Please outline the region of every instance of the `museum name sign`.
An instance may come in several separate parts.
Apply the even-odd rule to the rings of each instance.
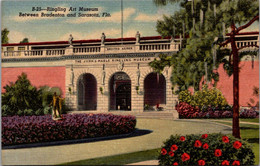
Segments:
[[[123,58],[107,59],[95,59],[79,60],[75,60],[75,63],[109,63],[113,62],[111,63],[116,62],[143,62],[152,61],[152,58],[146,57],[148,58]]]

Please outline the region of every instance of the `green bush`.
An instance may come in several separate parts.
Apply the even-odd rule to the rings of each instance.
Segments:
[[[51,110],[52,108],[48,106],[51,103],[53,94],[55,92],[59,95],[61,94],[61,90],[57,87],[49,88],[51,87],[45,86],[38,89],[36,87],[32,86],[25,73],[22,73],[18,78],[16,82],[9,85],[4,86],[5,91],[6,92],[2,94],[2,116],[12,116],[16,115],[21,116],[42,115],[47,114],[51,114]],[[63,102],[62,109],[62,114],[66,113],[69,109],[66,107],[65,102]]]
[[[207,86],[202,86],[204,87],[200,90],[195,92],[193,96],[191,93],[191,92],[187,90],[180,92],[179,97],[179,101],[181,102],[185,102],[191,105],[191,106],[196,107],[196,106],[203,110],[209,108],[207,107],[212,107],[221,109],[225,109],[228,105],[227,101],[226,100],[221,91],[215,88],[210,89],[209,90]]]
[[[178,97],[179,101],[180,102],[184,102],[189,104],[193,101],[193,97],[190,91],[188,90],[184,90],[186,91],[182,91],[180,92]]]
[[[6,93],[2,93],[2,105],[6,105],[8,106],[8,110],[5,109],[5,110],[4,114],[11,115],[15,115],[19,112],[20,114],[24,114],[24,112],[26,112],[30,113],[31,112],[26,109],[29,109],[36,110],[42,106],[41,102],[40,93],[37,89],[36,87],[32,86],[25,73],[22,73],[18,78],[16,82],[9,85],[4,86],[5,92]],[[4,111],[3,108],[2,111]]]
[[[159,160],[159,165],[226,165],[232,165],[236,164],[243,165],[254,165],[254,160],[255,156],[250,145],[245,141],[237,139],[232,136],[227,137],[227,136],[220,134],[206,134],[202,135],[193,135],[181,136],[175,135],[177,136],[172,136],[167,140],[165,141],[160,154],[158,158]]]

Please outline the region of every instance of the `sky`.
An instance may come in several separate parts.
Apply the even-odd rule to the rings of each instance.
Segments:
[[[9,36],[9,43],[16,43],[22,41],[26,36],[30,42],[55,41],[68,40],[70,34],[72,34],[74,40],[100,39],[103,31],[107,38],[121,38],[121,0],[61,0],[57,1],[47,0],[44,1],[40,0],[33,0],[35,1],[27,0],[20,1],[10,0],[6,0],[2,2],[2,16],[1,29],[6,28],[10,31]],[[160,35],[156,31],[156,23],[158,19],[162,19],[163,15],[172,15],[175,11],[179,10],[178,4],[159,7],[155,6],[152,0],[123,0],[124,25],[123,28],[124,33],[123,37],[135,37],[136,32],[139,31],[142,36],[156,36]],[[37,7],[41,7],[41,9],[46,9],[47,7],[56,8],[66,8],[66,11],[33,11],[33,8],[37,9]],[[66,17],[40,17],[42,13],[46,14],[50,13],[57,14],[64,14]],[[100,17],[78,17],[78,13],[85,14],[100,14]],[[19,17],[19,13],[26,14],[24,13],[33,14],[39,14],[39,17]],[[79,11],[79,7],[88,8],[97,8],[99,11]],[[258,23],[250,27],[247,31],[254,31],[258,29]],[[102,13],[109,13],[111,17],[102,17]],[[76,13],[76,17],[67,17],[67,14],[73,14]],[[69,11],[70,7],[76,8],[76,11]]]
[[[2,29],[6,28],[10,31],[9,35],[9,43],[20,42],[25,37],[29,38],[29,42],[68,40],[70,33],[75,40],[96,39],[100,39],[102,32],[104,32],[107,38],[121,38],[121,0],[100,0],[70,1],[41,1],[37,0],[31,1],[2,1]],[[123,3],[124,24],[123,29],[124,33],[123,37],[135,37],[136,32],[139,31],[142,36],[156,36],[160,35],[156,31],[156,21],[162,18],[164,14],[169,16],[178,10],[178,5],[170,5],[163,7],[156,7],[152,0],[124,0]],[[38,14],[41,16],[41,13],[66,14],[64,15],[76,13],[76,17],[18,17],[20,13],[27,13]],[[34,7],[40,7],[45,10],[47,7],[58,8],[66,8],[66,11],[32,11]],[[99,13],[101,17],[78,17],[78,13],[87,14],[94,14]],[[79,7],[90,8],[98,8],[98,11],[79,11]],[[102,17],[102,13],[109,13],[111,17]],[[69,11],[69,7],[76,8],[76,11]]]

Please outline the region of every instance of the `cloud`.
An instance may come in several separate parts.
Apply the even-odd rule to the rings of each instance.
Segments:
[[[136,21],[145,22],[155,22],[160,19],[162,19],[162,15],[158,14],[148,15],[149,14],[139,13],[135,18],[134,20]]]
[[[75,24],[79,24],[89,22],[102,22],[106,21],[109,22],[113,22],[120,23],[121,21],[121,11],[118,12],[110,13],[111,15],[111,17],[102,17],[102,13],[98,13],[100,14],[100,17],[80,17],[73,19],[72,17],[71,19],[66,21],[66,22]],[[127,8],[123,10],[123,16],[124,20],[127,20],[137,11],[133,8]],[[83,13],[81,14],[86,14],[84,13]]]
[[[56,14],[63,15],[64,13],[65,18],[68,13],[70,13],[69,8],[64,5],[59,5],[55,7],[52,8],[57,8],[60,10],[58,11],[43,11],[27,13],[28,12],[19,12],[19,14],[18,15],[14,16],[11,17],[11,19],[17,22],[22,22],[31,21],[42,20],[51,19],[64,18],[64,17],[51,17],[44,15],[41,14]],[[66,10],[65,11],[62,9],[66,8]],[[20,14],[25,14],[25,16],[21,15]],[[34,16],[38,15],[37,16],[37,17]]]
[[[20,43],[24,38],[28,38],[29,40],[29,42],[36,42],[37,40],[36,38],[30,35],[28,35],[24,33],[17,31],[10,31],[9,35],[8,33],[9,43]]]
[[[130,29],[132,30],[129,30],[124,33],[124,37],[135,37],[138,30]],[[139,32],[142,36],[142,32],[139,31]]]
[[[121,30],[119,29],[101,29],[103,30],[98,30],[86,33],[81,33],[74,31],[76,32],[67,33],[62,36],[61,36],[59,40],[65,41],[68,40],[70,33],[73,36],[74,40],[80,40],[97,39],[101,39],[101,36],[104,31],[106,38],[120,38],[121,36]],[[129,30],[124,33],[124,37],[135,37],[137,31],[135,30]]]
[[[83,40],[84,35],[82,33],[76,32],[71,32],[71,33],[67,33],[60,37],[59,40],[63,41],[67,41],[69,39],[70,35],[71,34],[72,34],[73,38],[73,40]]]

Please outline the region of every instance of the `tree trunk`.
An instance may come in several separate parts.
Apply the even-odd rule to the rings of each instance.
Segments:
[[[235,42],[235,38],[236,32],[235,25],[233,22],[231,26],[232,31],[230,37],[232,50],[233,58],[233,124],[232,135],[237,138],[241,138],[240,135],[239,118],[239,67],[239,59],[238,50]]]

